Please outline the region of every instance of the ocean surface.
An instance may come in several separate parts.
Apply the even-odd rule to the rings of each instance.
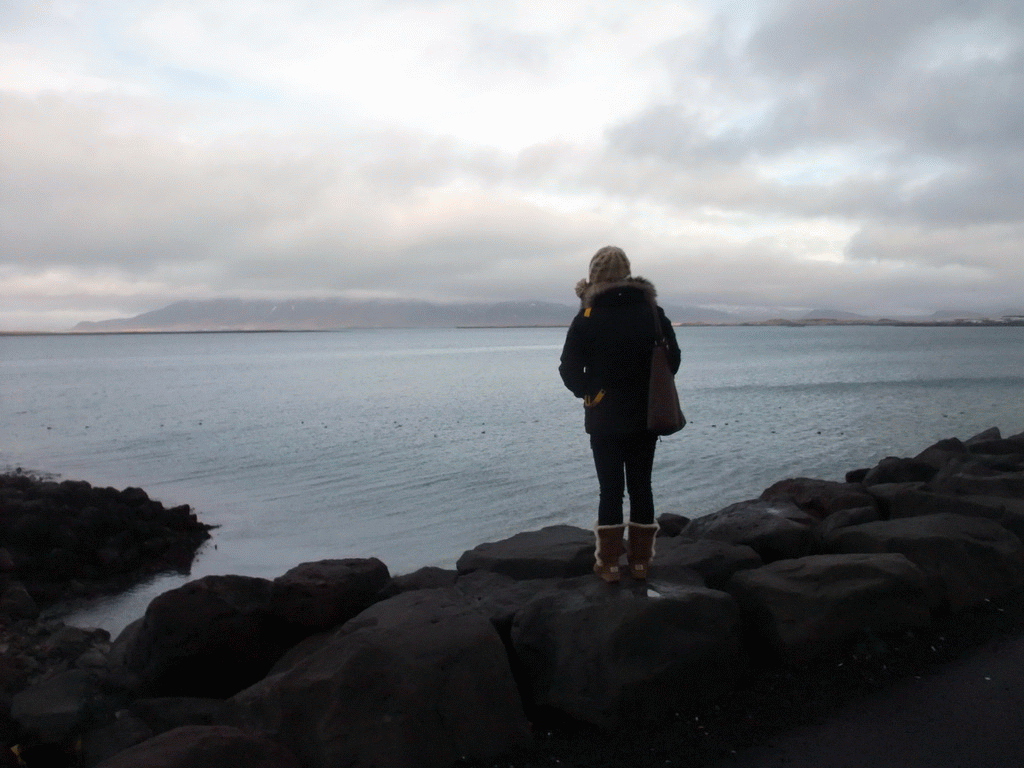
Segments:
[[[396,575],[429,565],[452,567],[461,553],[479,543],[554,524],[593,525],[598,490],[578,401],[564,388],[556,372],[565,329],[356,330],[335,332],[29,336],[0,336],[0,469],[21,468],[105,486],[139,486],[166,505],[191,504],[202,521],[219,526],[188,574],[166,574],[123,595],[79,605],[66,621],[118,631],[141,614],[152,597],[191,578],[224,572],[274,578],[300,562],[331,558],[379,556]],[[699,516],[752,497],[782,478],[800,476],[841,480],[847,470],[871,466],[886,455],[913,455],[942,437],[969,437],[993,425],[1008,435],[1024,431],[1024,328],[1016,327],[681,327],[676,330],[684,356],[678,382],[689,424],[683,432],[661,440],[653,481],[657,511]]]

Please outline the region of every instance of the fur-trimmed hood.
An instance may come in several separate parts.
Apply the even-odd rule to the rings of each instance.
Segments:
[[[636,276],[631,276],[618,281],[591,283],[586,280],[580,280],[576,286],[576,293],[581,300],[581,307],[586,308],[592,306],[595,299],[602,294],[625,287],[638,288],[642,290],[652,304],[656,302],[657,295],[654,284],[642,277]]]

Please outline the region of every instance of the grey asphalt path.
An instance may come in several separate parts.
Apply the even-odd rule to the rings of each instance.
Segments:
[[[1024,637],[994,641],[966,658],[920,678],[904,681],[870,698],[852,704],[821,725],[802,727],[779,735],[768,745],[742,752],[721,764],[722,768],[1024,768]]]

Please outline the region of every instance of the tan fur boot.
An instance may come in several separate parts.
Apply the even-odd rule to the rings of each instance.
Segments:
[[[641,524],[629,522],[628,559],[630,575],[633,579],[643,580],[647,578],[649,564],[654,554],[654,544],[659,527],[657,523],[649,524]]]
[[[618,582],[620,578],[620,571],[619,562],[624,550],[623,546],[624,524],[605,526],[598,525],[595,529],[596,535],[596,543],[594,572],[604,581],[610,583]]]

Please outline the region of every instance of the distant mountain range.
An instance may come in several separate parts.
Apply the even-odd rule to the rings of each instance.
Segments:
[[[447,304],[404,300],[357,300],[338,298],[280,301],[233,299],[182,301],[133,317],[77,324],[71,331],[88,333],[135,332],[268,331],[331,330],[350,328],[567,326],[577,311],[578,306],[539,301]],[[665,313],[676,323],[726,324],[759,322],[810,323],[877,323],[877,318],[829,309],[819,309],[800,313],[786,312],[758,317],[693,306],[664,305]],[[926,318],[906,318],[905,321],[941,323],[980,320],[980,315],[964,312],[940,312]],[[1021,313],[1003,312],[1001,316]]]
[[[76,332],[210,331],[246,330],[251,331],[281,330],[329,330],[349,328],[555,326],[567,326],[578,310],[578,306],[538,301],[514,302],[442,304],[419,301],[389,300],[356,300],[333,298],[283,301],[224,299],[176,302],[165,307],[129,318],[79,323],[72,330]],[[712,322],[735,321],[735,317],[723,312],[690,307],[665,308],[672,320],[688,322]]]
[[[538,302],[507,302],[487,304],[437,304],[419,301],[351,300],[339,299],[308,299],[285,301],[221,299],[176,302],[165,307],[129,318],[80,323],[72,330],[82,332],[142,331],[293,330],[329,330],[360,327],[424,327],[565,325],[571,320],[575,309],[561,304]]]

